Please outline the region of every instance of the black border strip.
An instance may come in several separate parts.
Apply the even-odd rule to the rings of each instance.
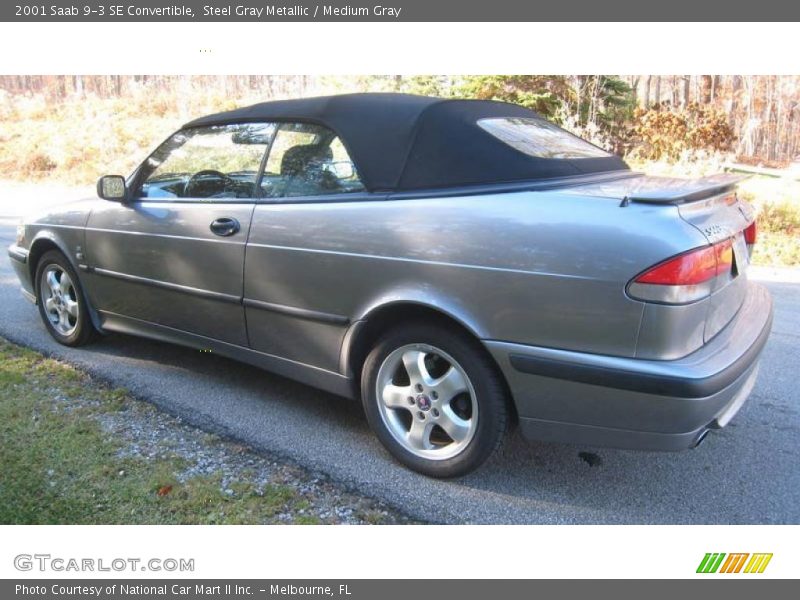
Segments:
[[[771,311],[768,319],[759,335],[750,347],[733,363],[724,369],[707,377],[697,378],[653,374],[615,368],[573,363],[547,358],[513,354],[509,356],[512,366],[519,372],[611,388],[655,395],[685,398],[701,398],[711,396],[721,391],[738,379],[755,362],[769,337],[773,315]]]
[[[245,307],[254,308],[284,314],[303,319],[316,321],[339,325],[347,325],[350,321],[349,317],[306,309],[294,307],[245,298],[243,301]]]
[[[344,316],[295,307],[261,301],[218,292],[211,291],[118,272],[96,267],[90,267],[86,265],[79,265],[79,269],[104,276],[195,296],[235,304],[242,304],[246,307],[254,308],[288,315],[298,318],[345,326],[350,323],[350,319]]]
[[[241,297],[233,295],[172,283],[156,280],[95,267],[87,270],[96,274],[122,280],[177,292],[204,298],[230,303],[237,304],[241,304]]]

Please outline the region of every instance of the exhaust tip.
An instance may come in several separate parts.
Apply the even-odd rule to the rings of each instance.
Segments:
[[[710,431],[709,429],[705,429],[699,436],[696,440],[693,446],[693,448],[697,448],[704,441],[708,435]]]

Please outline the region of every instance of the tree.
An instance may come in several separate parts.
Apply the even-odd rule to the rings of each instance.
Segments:
[[[557,119],[558,113],[563,103],[569,100],[574,93],[565,76],[519,75],[480,75],[464,77],[463,81],[454,89],[454,95],[464,97],[483,99],[500,100],[517,104],[530,108],[550,119]]]

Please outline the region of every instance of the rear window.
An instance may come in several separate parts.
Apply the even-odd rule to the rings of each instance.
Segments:
[[[556,159],[573,159],[607,157],[612,155],[598,147],[568,132],[549,122],[542,119],[517,117],[479,119],[477,123],[480,127],[498,139],[519,151],[531,157]]]

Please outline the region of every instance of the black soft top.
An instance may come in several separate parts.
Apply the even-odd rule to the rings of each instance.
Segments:
[[[363,93],[267,102],[203,117],[187,123],[185,127],[195,127],[259,121],[295,121],[315,123],[328,127],[342,139],[366,188],[371,191],[403,191],[483,184],[495,184],[564,177],[629,169],[617,156],[591,158],[565,159],[531,157],[496,138],[476,124],[479,119],[497,117],[542,118],[537,113],[517,105],[495,101],[447,99],[393,93]]]

